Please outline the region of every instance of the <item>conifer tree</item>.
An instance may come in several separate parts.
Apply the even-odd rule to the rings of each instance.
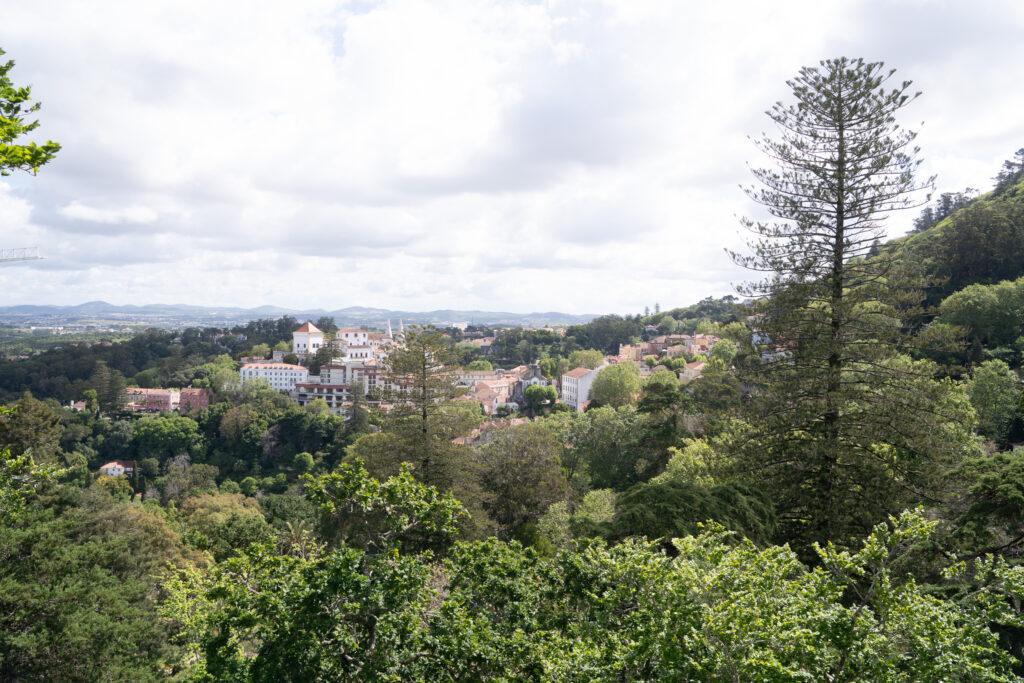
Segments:
[[[466,391],[457,382],[455,372],[458,366],[454,350],[443,332],[431,326],[412,326],[390,350],[381,364],[382,384],[372,393],[386,404],[381,413],[384,432],[393,437],[388,446],[389,452],[374,460],[389,460],[394,468],[401,462],[411,462],[414,476],[421,481],[447,491],[457,487],[470,467],[465,463],[464,449],[452,440],[469,432],[480,423],[479,409],[472,403],[454,400]]]
[[[889,87],[894,71],[859,59],[837,58],[803,69],[788,83],[796,100],[790,104],[777,103],[766,113],[778,128],[778,137],[764,136],[757,144],[774,165],[752,171],[758,183],[746,192],[776,220],[766,222],[742,221],[754,235],[751,256],[733,254],[734,260],[750,269],[769,273],[766,279],[744,286],[743,293],[759,299],[759,329],[770,341],[748,367],[747,383],[757,387],[753,427],[756,433],[739,464],[756,477],[773,480],[789,540],[845,540],[929,492],[930,481],[943,460],[954,459],[969,437],[970,410],[950,386],[932,380],[932,367],[897,354],[904,338],[896,263],[882,258],[867,258],[889,212],[921,205],[931,181],[917,182],[916,134],[899,126],[895,114],[916,97],[907,80]]]

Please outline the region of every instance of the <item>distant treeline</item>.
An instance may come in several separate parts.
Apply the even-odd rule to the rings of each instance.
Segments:
[[[154,370],[177,386],[188,386],[192,379],[180,370],[201,365],[222,354],[235,355],[260,343],[272,346],[281,342],[291,342],[291,334],[300,324],[295,318],[286,317],[254,321],[228,329],[214,328],[189,328],[179,332],[150,329],[128,340],[110,345],[81,346],[51,350],[27,359],[0,362],[0,401],[10,401],[29,391],[38,398],[52,398],[62,402],[80,399],[101,363],[128,380],[145,371]]]

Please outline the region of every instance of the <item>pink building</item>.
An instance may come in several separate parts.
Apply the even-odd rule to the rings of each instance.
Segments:
[[[182,389],[181,388],[179,402],[179,410],[182,414],[208,407],[210,405],[213,393],[209,388],[197,388],[191,387]]]
[[[211,402],[213,394],[212,390],[204,388],[196,388],[172,389],[129,387],[124,390],[123,401],[124,410],[132,412],[145,412],[178,411],[184,414],[193,410],[197,410],[209,406]]]
[[[154,412],[178,410],[180,398],[180,391],[172,389],[130,387],[125,389],[123,398],[125,410],[133,412]]]

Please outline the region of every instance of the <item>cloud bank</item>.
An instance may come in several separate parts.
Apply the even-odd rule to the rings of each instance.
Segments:
[[[988,187],[1001,162],[1024,143],[1024,40],[1024,8],[1010,0],[961,7],[912,1],[709,5],[663,2],[510,2],[444,1],[250,3],[243,12],[232,3],[56,1],[6,7],[3,49],[18,63],[11,76],[43,103],[38,134],[64,145],[57,159],[35,176],[10,176],[0,186],[4,247],[39,246],[47,260],[0,268],[7,303],[71,304],[100,298],[118,304],[168,302],[337,308],[352,305],[409,309],[563,310],[567,312],[638,312],[647,304],[682,305],[725,292],[749,276],[731,264],[723,249],[743,247],[736,217],[756,212],[739,188],[762,161],[748,139],[768,128],[764,110],[788,94],[785,83],[803,65],[841,54],[884,60],[925,93],[905,112],[904,123],[920,130],[924,175],[937,174],[939,191]],[[913,216],[894,217],[891,231],[904,232]]]

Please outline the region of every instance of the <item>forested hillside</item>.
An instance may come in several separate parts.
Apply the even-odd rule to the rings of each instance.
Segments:
[[[918,220],[919,231],[886,245],[885,249],[918,270],[927,281],[928,303],[935,305],[947,296],[972,284],[993,284],[1003,280],[1014,280],[1024,275],[1024,148],[1005,162],[994,179],[995,185],[991,191],[972,199],[970,191],[956,194],[951,201],[946,193],[932,205],[925,208]]]
[[[990,193],[947,195],[922,213],[915,234],[882,244],[879,220],[891,211],[920,209],[929,184],[915,177],[914,134],[895,123],[911,92],[880,65],[839,58],[802,70],[791,84],[791,101],[768,112],[783,133],[761,140],[752,195],[777,221],[748,221],[750,250],[733,256],[756,276],[742,294],[628,316],[608,315],[564,330],[410,328],[381,361],[382,376],[400,379],[354,395],[343,417],[320,399],[301,406],[263,380],[239,381],[239,359],[289,351],[295,319],[263,320],[235,328],[148,332],[122,344],[69,348],[0,366],[0,680],[379,681],[529,680],[1024,681],[1024,449],[1024,399],[1020,375],[1024,338],[1024,150],[1004,164]],[[543,390],[527,393],[521,412],[499,420],[466,398],[465,374],[531,363],[550,381],[574,369],[596,370],[592,400],[578,413]],[[209,388],[211,405],[182,413],[127,413],[119,399],[127,386]],[[618,356],[620,345],[638,346],[660,336],[667,347],[640,363]],[[714,342],[703,352],[665,341],[696,333]],[[97,471],[106,462],[132,469],[113,476]]]

